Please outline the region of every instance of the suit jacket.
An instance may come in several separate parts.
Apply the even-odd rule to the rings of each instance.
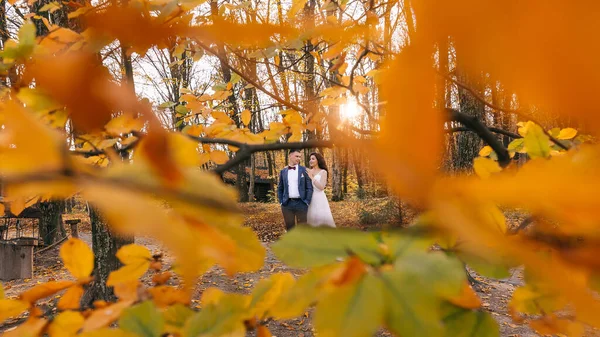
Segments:
[[[313,190],[312,181],[308,175],[305,167],[298,165],[298,181],[299,185],[298,188],[301,200],[309,206],[311,201]],[[288,204],[289,200],[288,172],[288,167],[287,167],[280,171],[279,177],[278,192],[278,199],[280,204],[284,206]]]

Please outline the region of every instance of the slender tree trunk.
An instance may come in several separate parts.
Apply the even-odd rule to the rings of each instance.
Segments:
[[[254,154],[252,154],[251,157],[251,163],[250,178],[248,194],[250,203],[255,201],[255,196],[254,192],[255,186],[255,180],[256,168],[255,161],[256,159]]]
[[[65,205],[64,200],[49,200],[51,201],[40,202],[38,207],[39,207],[41,214],[39,225],[39,233],[43,240],[45,245],[49,245],[61,239],[66,235],[62,221],[62,215]]]
[[[129,240],[123,240],[113,234],[108,225],[96,208],[90,205],[89,212],[92,230],[92,247],[94,254],[94,273],[93,271],[94,280],[87,289],[82,299],[82,305],[85,307],[90,306],[94,301],[99,300],[111,301],[115,299],[112,287],[107,286],[106,282],[110,273],[122,266],[116,255],[117,250],[126,244],[130,243]]]

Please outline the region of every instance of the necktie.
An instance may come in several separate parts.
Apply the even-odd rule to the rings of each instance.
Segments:
[[[288,169],[294,170],[297,168],[294,166],[288,166]]]

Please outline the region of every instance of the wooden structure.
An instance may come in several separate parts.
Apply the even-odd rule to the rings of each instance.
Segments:
[[[79,219],[70,219],[63,221],[67,224],[70,225],[71,237],[75,238],[79,238],[78,229],[78,224],[82,221]]]
[[[0,242],[0,280],[6,281],[16,279],[31,278],[33,275],[33,249],[37,244],[37,240],[27,239],[22,239],[18,240],[14,240],[11,242]]]
[[[256,167],[255,172],[254,194],[256,201],[263,202],[269,202],[268,193],[274,189],[275,179],[269,177],[268,169],[265,167]],[[237,175],[236,169],[232,169],[223,173],[223,178],[224,182],[231,185],[236,185]],[[247,188],[249,188],[249,183],[251,171],[250,167],[246,167],[246,179]]]

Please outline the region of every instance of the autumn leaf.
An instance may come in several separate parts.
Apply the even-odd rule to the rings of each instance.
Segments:
[[[124,330],[135,334],[141,337],[159,337],[163,334],[164,322],[163,317],[151,301],[146,301],[128,308],[122,313],[118,323],[120,328]]]
[[[373,276],[367,275],[362,278],[333,290],[324,297],[316,306],[314,322],[317,331],[320,336],[368,336],[373,335],[376,330],[383,322],[385,306],[384,305],[384,296],[381,290],[382,288],[381,281]]]
[[[251,120],[252,115],[251,114],[249,110],[244,110],[243,112],[242,110],[241,117],[242,123],[247,126],[248,126]]]
[[[82,286],[78,285],[74,285],[69,288],[63,295],[58,302],[57,306],[60,310],[77,309],[80,307],[81,298],[84,294],[84,290]]]
[[[257,337],[272,337],[272,335],[270,331],[266,326],[262,325],[260,325],[257,329]]]
[[[63,244],[60,249],[60,256],[69,272],[78,279],[85,279],[92,273],[94,266],[94,256],[92,251],[86,243],[79,239],[75,238],[71,238]]]
[[[0,323],[4,322],[6,319],[17,316],[23,313],[29,306],[29,302],[19,300],[7,299],[2,298],[0,301]]]
[[[75,283],[71,281],[52,281],[35,286],[34,287],[24,292],[19,296],[21,300],[32,304],[36,302],[37,300],[53,295],[58,292],[74,285]]]
[[[549,139],[540,126],[536,124],[531,124],[528,128],[527,134],[524,137],[524,146],[526,147],[528,155],[532,158],[547,158],[550,154],[550,150]]]
[[[52,321],[48,328],[48,334],[52,337],[68,337],[75,336],[77,332],[83,325],[84,321],[84,317],[79,312],[73,311],[66,311],[57,315]]]
[[[185,291],[170,286],[166,286],[156,286],[152,288],[148,289],[148,291],[152,297],[153,300],[156,305],[161,308],[165,307],[170,306],[177,303],[184,304],[189,304],[190,300],[189,296]]]
[[[453,306],[445,303],[442,307],[444,327],[444,335],[449,337],[453,336],[464,337],[474,336],[491,337],[499,337],[500,335],[498,327],[496,322],[488,312],[482,311],[475,311]]]
[[[279,273],[270,276],[268,279],[261,280],[255,287],[252,294],[252,299],[249,305],[253,316],[262,317],[266,314],[281,297],[284,294],[294,285],[295,281],[294,277],[289,273]]]
[[[378,252],[378,245],[374,237],[369,234],[353,230],[343,229],[316,228],[308,227],[299,227],[287,234],[279,241],[272,245],[272,249],[276,255],[290,266],[303,268],[326,265],[348,257],[348,252],[352,252],[366,262],[377,263],[380,259]]]
[[[214,162],[219,165],[223,164],[229,160],[229,158],[225,152],[220,150],[217,150],[210,152],[210,159]]]
[[[249,302],[249,298],[243,295],[237,294],[227,294],[219,298],[218,303],[210,303],[204,306],[202,310],[190,317],[185,326],[183,334],[184,337],[203,336],[216,336],[225,335],[235,337],[245,337],[245,328],[242,322],[248,318],[246,311]]]
[[[535,330],[540,334],[545,335],[561,335],[577,337],[584,335],[585,329],[582,323],[566,319],[562,319],[552,315],[550,316],[542,317],[542,318],[533,320],[529,323],[531,327]]]
[[[30,317],[30,318],[13,330],[5,332],[2,336],[5,337],[39,337],[46,326],[48,322],[46,319],[42,318],[34,317]]]
[[[570,128],[563,128],[565,129],[561,129],[560,132],[556,138],[563,140],[568,140],[574,138],[577,134],[578,133],[576,129]]]
[[[82,332],[93,331],[107,326],[118,319],[121,315],[124,310],[132,305],[134,301],[121,301],[98,310],[94,311],[85,321],[82,327]]]
[[[488,178],[493,174],[502,171],[502,170],[498,162],[486,157],[478,157],[474,159],[473,167],[475,172],[478,176],[485,179]]]
[[[137,280],[146,272],[150,265],[151,259],[151,253],[146,247],[134,244],[129,244],[122,247],[117,251],[116,256],[124,265],[116,271],[111,272],[107,281],[107,285],[113,286],[119,283],[124,283]]]

